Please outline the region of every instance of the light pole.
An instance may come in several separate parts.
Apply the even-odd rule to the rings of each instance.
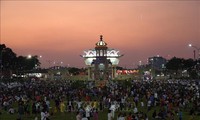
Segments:
[[[40,64],[38,66],[36,63],[37,68],[41,68],[41,62],[40,59],[41,61],[43,56],[41,55],[38,56],[39,62]]]
[[[198,56],[197,60],[199,60],[200,58],[200,48],[198,48],[198,47],[191,44],[190,44],[187,46],[195,48],[197,51]],[[194,60],[195,58],[195,50],[194,52]]]
[[[140,79],[144,80],[143,79],[143,70],[142,61],[140,59],[138,67],[139,71]]]
[[[187,46],[195,48],[197,51],[198,56],[196,60],[197,62],[196,69],[198,77],[200,77],[200,72],[198,72],[200,67],[200,63],[199,65],[200,59],[200,48],[196,46],[194,46],[191,44],[190,44]],[[194,49],[194,60],[195,58],[195,54],[196,54]]]

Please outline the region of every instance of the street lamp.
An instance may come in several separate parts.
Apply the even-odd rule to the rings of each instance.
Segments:
[[[187,46],[195,48],[197,50],[198,54],[198,58],[196,59],[197,61],[196,69],[198,76],[200,76],[200,72],[198,72],[200,67],[199,68],[200,55],[200,48],[196,47],[198,46],[192,46],[194,45],[190,44]],[[195,58],[195,49],[194,51],[194,60]]]
[[[33,56],[29,54],[27,57],[27,59],[31,59],[32,61]],[[35,61],[33,58],[34,62],[34,68],[36,68],[37,64],[36,66]]]
[[[61,67],[63,63],[61,60],[60,64],[61,62]]]
[[[200,58],[200,48],[198,48],[198,47],[191,44],[188,44],[189,47],[192,47],[196,49],[198,53],[198,59],[196,60],[199,60]],[[194,52],[194,60],[195,58],[195,50]]]
[[[41,64],[36,66],[40,68],[41,68],[41,65],[42,61],[41,61],[43,56],[41,55],[38,56],[38,58],[40,63]]]
[[[34,63],[34,69],[37,69],[38,68],[37,61],[36,63],[37,56],[32,56],[30,53],[27,57],[27,59],[32,59]],[[41,55],[37,58],[42,58],[42,55]]]
[[[141,66],[142,65],[142,61],[139,61],[139,66]]]
[[[27,58],[30,59],[32,58],[32,55],[28,55]]]

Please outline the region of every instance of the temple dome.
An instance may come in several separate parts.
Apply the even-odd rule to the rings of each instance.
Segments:
[[[96,44],[96,47],[106,47],[107,45],[108,44],[103,41],[103,35],[100,35],[100,42],[99,40]]]

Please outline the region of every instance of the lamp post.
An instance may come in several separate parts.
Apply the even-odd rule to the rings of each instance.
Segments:
[[[191,44],[190,44],[187,46],[195,48],[197,51],[198,56],[197,60],[199,60],[200,58],[200,48],[198,48],[198,47]],[[195,54],[196,54],[194,50],[194,60],[195,58]]]
[[[196,54],[194,49],[194,60],[198,61],[197,62],[196,69],[198,76],[199,79],[200,75],[200,72],[198,72],[200,70],[198,70],[200,67],[200,63],[199,65],[200,59],[200,48],[191,44],[190,44],[187,46],[195,48],[197,51],[198,56],[196,60],[195,57]]]
[[[143,70],[142,61],[140,59],[139,64],[138,66],[140,79],[144,80],[143,79]]]
[[[41,61],[43,56],[41,55],[38,56],[38,58],[40,63],[39,67],[36,63],[37,67],[37,68],[41,68],[41,64],[40,59]]]

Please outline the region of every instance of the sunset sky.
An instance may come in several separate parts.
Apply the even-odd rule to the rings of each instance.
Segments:
[[[200,48],[200,1],[165,1],[26,1],[1,1],[0,10],[1,8],[1,44],[6,44],[6,46],[11,48],[18,56],[21,55],[25,56],[29,54],[36,55],[42,55],[41,61],[44,68],[52,65],[46,61],[54,61],[58,64],[62,61],[64,66],[84,67],[84,61],[80,56],[84,51],[95,47],[95,43],[99,40],[99,35],[103,35],[103,39],[108,45],[108,47],[120,50],[120,53],[125,55],[120,60],[120,66],[130,68],[139,64],[140,59],[144,65],[146,62],[148,57],[159,55],[169,59],[174,56],[178,57],[191,58],[193,57],[193,48],[189,48],[187,44],[191,43]]]

